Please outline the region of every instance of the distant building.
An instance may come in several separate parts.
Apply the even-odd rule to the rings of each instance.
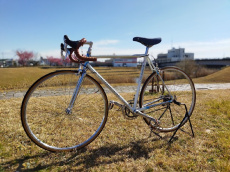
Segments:
[[[40,61],[39,62],[41,66],[48,65],[50,65],[50,63],[47,58],[40,57]]]
[[[93,66],[101,66],[116,67],[137,67],[137,58],[121,58],[124,56],[120,56],[119,58],[119,55],[115,57],[115,54],[114,57],[111,58],[111,56],[105,56],[102,58],[108,57],[108,60],[103,61],[105,62],[99,61],[89,63]]]
[[[116,67],[137,67],[137,58],[125,58],[119,59],[115,58],[114,60],[113,58],[113,66]]]
[[[194,53],[185,53],[185,49],[183,48],[177,48],[179,49],[172,48],[170,51],[169,49],[167,54],[158,54],[157,59],[158,63],[172,62],[179,61],[186,59],[189,59],[194,60]]]
[[[17,62],[12,59],[0,59],[0,67],[10,67],[18,65],[17,64]]]
[[[113,67],[113,60],[112,59],[108,59],[108,60],[103,61],[105,62],[100,61],[96,61],[90,62],[91,65],[95,67]]]

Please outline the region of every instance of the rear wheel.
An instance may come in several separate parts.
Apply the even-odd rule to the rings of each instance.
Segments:
[[[144,111],[144,113],[158,120],[159,124],[157,125],[151,123],[148,119],[144,118],[145,122],[153,128],[159,131],[164,132],[168,132],[176,130],[181,122],[185,116],[186,110],[184,105],[178,105],[177,101],[178,102],[186,105],[188,111],[188,115],[191,116],[195,106],[196,96],[195,88],[193,83],[190,77],[184,72],[180,69],[176,67],[165,67],[159,71],[162,78],[164,80],[165,86],[163,84],[160,78],[155,72],[150,75],[145,82],[142,88],[140,96],[139,103],[140,107],[144,107],[149,106],[153,104],[161,103],[170,100],[169,95],[171,94],[175,100],[174,102],[166,104],[153,107]],[[187,122],[188,118],[185,118],[182,124]]]
[[[56,71],[41,78],[33,84],[26,94],[21,107],[21,118],[24,129],[30,139],[40,147],[50,151],[68,151],[81,148],[92,142],[99,134],[102,130],[106,122],[108,114],[108,104],[107,97],[103,89],[97,81],[88,75],[85,76],[79,91],[79,93],[71,110],[68,109],[74,90],[81,75],[76,71]]]

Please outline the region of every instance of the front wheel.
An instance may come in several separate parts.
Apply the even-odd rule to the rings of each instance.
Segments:
[[[157,125],[152,123],[144,117],[145,122],[153,128],[161,132],[168,132],[176,130],[178,128],[181,121],[183,126],[187,121],[189,119],[185,117],[184,121],[182,121],[186,114],[186,108],[182,105],[178,105],[178,102],[186,105],[189,117],[191,116],[195,106],[196,96],[195,88],[193,83],[190,77],[184,72],[180,69],[176,67],[166,67],[159,70],[160,75],[164,82],[164,85],[160,78],[155,72],[150,75],[144,83],[140,95],[139,104],[141,108],[153,105],[154,104],[158,104],[162,103],[161,105],[149,108],[144,111],[144,113],[158,120],[159,123]],[[166,102],[171,100],[176,100],[171,103],[163,104]]]
[[[26,133],[31,140],[40,147],[50,151],[69,151],[75,149],[79,149],[91,143],[99,134],[102,130],[106,122],[108,114],[108,102],[107,97],[103,89],[97,81],[88,75],[85,76],[74,104],[70,111],[69,105],[79,78],[81,75],[76,71],[57,71],[46,75],[35,82],[26,93],[21,108],[21,116],[22,124]]]

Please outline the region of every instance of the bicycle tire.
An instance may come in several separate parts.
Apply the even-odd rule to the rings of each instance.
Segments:
[[[73,107],[71,114],[66,111],[72,97],[74,89],[81,74],[78,71],[62,70],[47,74],[36,81],[28,90],[23,100],[21,108],[21,119],[24,130],[30,139],[37,145],[44,149],[55,152],[56,151],[69,151],[82,148],[90,143],[100,134],[106,123],[108,115],[108,100],[103,88],[101,86],[94,78],[86,74],[83,81]]]
[[[159,70],[159,72],[164,81],[165,84],[170,92],[176,100],[178,102],[186,104],[188,111],[188,116],[190,117],[195,107],[196,97],[196,93],[194,84],[192,80],[185,72],[180,69],[176,67],[166,67]],[[179,126],[180,122],[182,122],[182,126],[188,121],[188,117],[183,120],[185,116],[186,111],[185,107],[181,105],[177,105],[176,103],[172,102],[173,103],[153,107],[144,111],[148,115],[153,117],[158,120],[159,124],[154,124],[148,120],[149,119],[144,118],[145,122],[149,125],[154,129],[161,132],[170,132],[176,130]],[[154,71],[146,80],[143,85],[140,95],[139,100],[139,107],[143,107],[154,100],[157,100],[160,96],[163,97],[168,95],[167,89],[163,86],[162,82]],[[162,102],[166,100],[161,100]]]

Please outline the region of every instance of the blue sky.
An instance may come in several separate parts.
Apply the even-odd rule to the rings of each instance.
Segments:
[[[37,52],[37,56],[49,56],[60,57],[59,52],[60,43],[63,41],[63,35],[67,34],[71,40],[78,40],[84,37],[88,40],[94,42],[92,54],[97,55],[101,54],[105,55],[112,54],[131,54],[144,53],[145,49],[143,45],[132,41],[133,37],[137,36],[153,38],[158,37],[162,37],[162,42],[150,49],[150,54],[156,57],[158,53],[166,53],[172,46],[176,48],[180,47],[185,48],[185,52],[193,52],[196,58],[217,58],[230,57],[230,0],[193,0],[189,1],[181,0],[86,0],[82,1],[72,0],[0,0],[0,58],[16,58],[15,53],[16,50],[24,50]]]

